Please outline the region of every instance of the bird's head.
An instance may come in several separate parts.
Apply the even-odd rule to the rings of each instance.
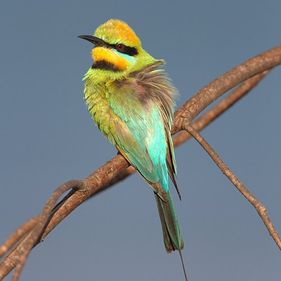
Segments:
[[[94,44],[92,52],[93,65],[88,74],[94,74],[106,79],[111,78],[116,79],[121,78],[134,71],[139,70],[148,65],[156,61],[153,57],[148,54],[142,47],[140,39],[130,27],[123,21],[115,19],[111,19],[98,27],[93,35],[80,35],[79,37],[88,41]]]

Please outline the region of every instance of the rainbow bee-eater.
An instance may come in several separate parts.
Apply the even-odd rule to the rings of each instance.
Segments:
[[[98,27],[93,35],[84,35],[78,36],[94,44],[92,51],[93,64],[84,77],[85,84],[84,93],[84,98],[91,116],[101,131],[125,158],[143,177],[154,191],[161,222],[165,247],[168,252],[178,250],[182,261],[181,251],[184,245],[171,197],[168,184],[168,178],[170,177],[180,196],[175,179],[176,171],[176,166],[173,143],[171,135],[171,128],[173,119],[176,91],[163,68],[163,60],[156,59],[143,49],[140,39],[135,33],[125,22],[115,19],[111,19]]]

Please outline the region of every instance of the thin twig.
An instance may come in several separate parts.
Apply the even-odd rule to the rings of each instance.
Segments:
[[[76,188],[83,188],[83,182],[77,180],[73,180],[65,183],[58,187],[52,194],[45,205],[42,212],[39,216],[35,226],[28,235],[24,238],[13,252],[13,255],[9,255],[3,262],[7,267],[10,262],[14,266],[16,263],[16,268],[11,281],[15,281],[19,280],[20,274],[24,266],[28,256],[31,250],[35,244],[39,239],[53,209],[60,196],[68,190]],[[1,271],[1,266],[0,268],[0,277],[1,279],[3,274]]]
[[[16,229],[1,246],[0,249],[0,256],[1,258],[5,255],[13,248],[15,244],[21,240],[23,236],[27,233],[34,227],[38,220],[38,217],[33,217]]]
[[[247,188],[235,175],[230,169],[222,160],[212,147],[210,146],[200,133],[195,130],[191,125],[186,127],[187,132],[193,136],[196,140],[203,148],[209,155],[222,172],[231,182],[238,190],[248,201],[254,207],[261,218],[273,239],[281,251],[281,240],[273,224],[270,219],[266,208],[260,201],[255,198]]]

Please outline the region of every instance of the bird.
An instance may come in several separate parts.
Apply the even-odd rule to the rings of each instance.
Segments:
[[[155,58],[143,49],[141,40],[130,26],[122,20],[116,19],[110,19],[98,27],[92,35],[80,35],[79,37],[92,43],[93,47],[91,52],[92,64],[84,76],[84,99],[90,115],[100,130],[117,149],[120,154],[137,170],[153,190],[157,204],[162,230],[164,243],[167,253],[178,250],[179,252],[186,281],[187,277],[182,254],[184,243],[169,188],[169,177],[175,187],[180,199],[181,197],[176,180],[177,171],[171,130],[175,105],[175,99],[178,93],[164,69],[164,60]]]

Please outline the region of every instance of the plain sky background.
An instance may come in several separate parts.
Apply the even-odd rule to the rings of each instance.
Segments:
[[[37,214],[55,187],[66,180],[84,177],[115,155],[115,150],[100,133],[91,120],[83,101],[83,75],[92,63],[90,56],[91,44],[77,38],[81,34],[89,34],[109,18],[121,18],[133,27],[142,40],[144,48],[157,58],[164,58],[167,63],[167,70],[181,94],[178,105],[190,97],[198,90],[213,79],[246,59],[281,43],[281,1],[246,0],[226,1],[222,0],[206,1],[130,1],[123,0],[89,1],[5,1],[0,2],[0,32],[1,36],[0,55],[0,171],[1,185],[0,208],[0,241],[3,242],[12,231],[27,219]],[[30,281],[69,280],[159,281],[184,280],[178,254],[168,255],[164,249],[159,221],[153,194],[138,174],[83,204],[51,233],[44,242],[33,251],[23,272],[22,279]],[[258,281],[281,281],[281,255],[255,211],[231,185],[196,142],[190,141],[176,151],[178,167],[178,184],[184,197],[181,203],[174,192],[174,200],[185,241],[184,255],[190,281],[214,280],[219,281],[253,280]],[[234,172],[267,207],[277,229],[281,232],[281,196],[280,179],[281,157],[280,140],[281,68],[277,68],[250,94],[205,130],[203,134]]]

